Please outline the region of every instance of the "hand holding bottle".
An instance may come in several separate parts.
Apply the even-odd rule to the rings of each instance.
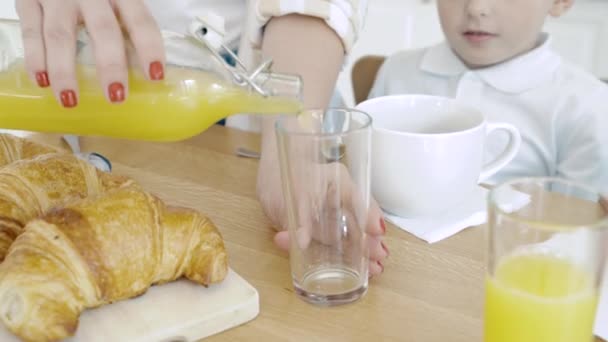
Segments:
[[[128,94],[128,64],[123,29],[136,50],[139,62],[145,75],[152,80],[161,80],[164,75],[164,51],[163,42],[159,28],[142,0],[16,0],[16,9],[20,18],[25,58],[25,65],[31,79],[41,87],[51,86],[57,99],[64,107],[71,108],[78,105],[79,91],[76,75],[76,65],[77,33],[80,26],[85,26],[91,39],[95,53],[97,76],[108,101],[115,103],[123,102]]]

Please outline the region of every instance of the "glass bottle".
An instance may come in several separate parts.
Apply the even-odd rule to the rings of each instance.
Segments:
[[[128,94],[124,103],[112,104],[107,100],[95,74],[95,66],[88,47],[80,50],[77,60],[78,106],[66,109],[57,101],[51,88],[42,88],[30,81],[23,64],[23,53],[18,21],[0,20],[0,128],[53,133],[102,136],[153,141],[177,141],[191,137],[205,130],[223,118],[239,113],[268,114],[296,113],[300,110],[302,83],[298,76],[278,73],[273,73],[270,69],[272,62],[268,60],[250,71],[223,43],[221,33],[214,29],[202,18],[197,18],[192,24],[188,35],[163,31],[166,52],[175,58],[168,59],[163,81],[148,81],[133,61],[134,52],[128,48],[129,66]],[[231,66],[221,57],[222,49],[237,61],[236,67]],[[80,35],[79,45],[87,46],[86,35]],[[179,57],[190,54],[183,62]],[[189,63],[194,55],[197,63]]]

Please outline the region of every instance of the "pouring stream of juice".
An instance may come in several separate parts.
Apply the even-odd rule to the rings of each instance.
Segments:
[[[218,121],[233,114],[244,113],[272,114],[293,113],[299,112],[301,104],[296,98],[276,96],[265,97],[247,89],[219,79],[207,71],[167,66],[164,81],[148,81],[137,71],[130,71],[129,75],[128,94],[125,102],[118,104],[112,104],[108,102],[98,83],[94,66],[79,65],[77,70],[79,82],[79,102],[75,108],[65,109],[57,101],[50,88],[40,88],[32,83],[27,76],[22,63],[18,61],[0,73],[0,128],[45,132],[66,133],[144,140],[165,141],[176,141],[191,137],[205,130]]]

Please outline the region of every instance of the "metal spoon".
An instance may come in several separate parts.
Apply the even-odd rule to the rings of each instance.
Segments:
[[[238,156],[255,159],[259,159],[260,157],[260,153],[256,151],[251,150],[243,147],[239,147],[235,150],[235,154]]]
[[[112,171],[112,164],[107,158],[100,154],[94,152],[92,153],[83,153],[80,148],[79,137],[75,135],[63,135],[62,138],[69,146],[75,156],[86,161],[90,163],[97,168],[103,171],[108,172]]]

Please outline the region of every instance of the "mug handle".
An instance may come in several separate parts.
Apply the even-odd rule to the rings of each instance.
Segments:
[[[521,143],[521,136],[518,129],[513,125],[505,123],[488,123],[486,127],[486,137],[487,137],[494,132],[501,130],[507,132],[509,136],[509,141],[508,145],[502,153],[494,160],[484,165],[480,174],[479,181],[480,183],[486,180],[495,174],[513,160],[519,150]]]

